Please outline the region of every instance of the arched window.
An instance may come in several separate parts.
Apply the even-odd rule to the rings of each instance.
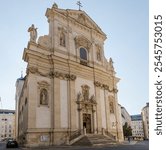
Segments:
[[[80,48],[80,58],[83,60],[87,60],[87,53],[86,49],[82,48]]]
[[[88,61],[87,56],[87,50],[84,48],[80,48],[80,60],[81,58],[80,62],[81,64],[86,65],[87,65],[87,59]]]

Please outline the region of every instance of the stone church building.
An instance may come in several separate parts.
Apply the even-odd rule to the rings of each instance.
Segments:
[[[55,4],[53,4],[52,8],[48,8],[45,15],[48,19],[49,31],[48,35],[37,37],[37,29],[33,24],[28,30],[30,33],[30,39],[27,46],[24,50],[23,55],[23,59],[27,64],[27,69],[25,77],[17,80],[16,89],[16,118],[17,132],[16,134],[18,141],[26,146],[53,145],[70,144],[87,135],[92,134],[96,135],[101,134],[111,137],[118,141],[122,141],[123,139],[120,110],[118,105],[117,92],[117,84],[119,80],[115,75],[112,59],[107,61],[104,55],[104,42],[106,39],[106,35],[94,21],[82,10],[61,9]]]

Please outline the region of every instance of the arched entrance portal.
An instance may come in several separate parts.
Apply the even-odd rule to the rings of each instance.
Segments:
[[[86,133],[91,133],[91,114],[89,114],[83,113],[83,128],[86,128]]]

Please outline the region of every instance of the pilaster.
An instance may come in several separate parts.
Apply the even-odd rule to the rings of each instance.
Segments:
[[[68,83],[69,83],[68,87],[69,91],[68,94],[69,92],[69,101],[70,99],[69,104],[70,110],[69,108],[70,112],[70,118],[69,116],[70,120],[69,118],[70,122],[70,126],[71,130],[74,129],[76,129],[76,110],[77,110],[76,106],[75,91],[75,80],[69,80]]]
[[[101,119],[102,121],[101,114],[101,108],[100,95],[100,88],[95,86],[96,90],[96,94],[97,108],[96,112],[97,118],[97,132],[100,133],[102,132],[102,123]]]
[[[61,125],[60,124],[61,120],[60,122],[60,115],[61,117],[60,112],[61,114],[60,109],[60,79],[58,78],[54,78],[54,113],[55,111],[54,116],[54,127],[55,129],[59,129]]]
[[[37,85],[36,78],[34,74],[29,74],[28,83],[28,101],[29,99],[28,106],[28,128],[36,128],[36,114],[37,100],[38,102],[37,95]]]

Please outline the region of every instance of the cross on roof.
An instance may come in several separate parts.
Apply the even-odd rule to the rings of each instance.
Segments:
[[[79,9],[80,11],[82,6],[83,7],[80,1],[77,1],[77,5],[79,6]]]

